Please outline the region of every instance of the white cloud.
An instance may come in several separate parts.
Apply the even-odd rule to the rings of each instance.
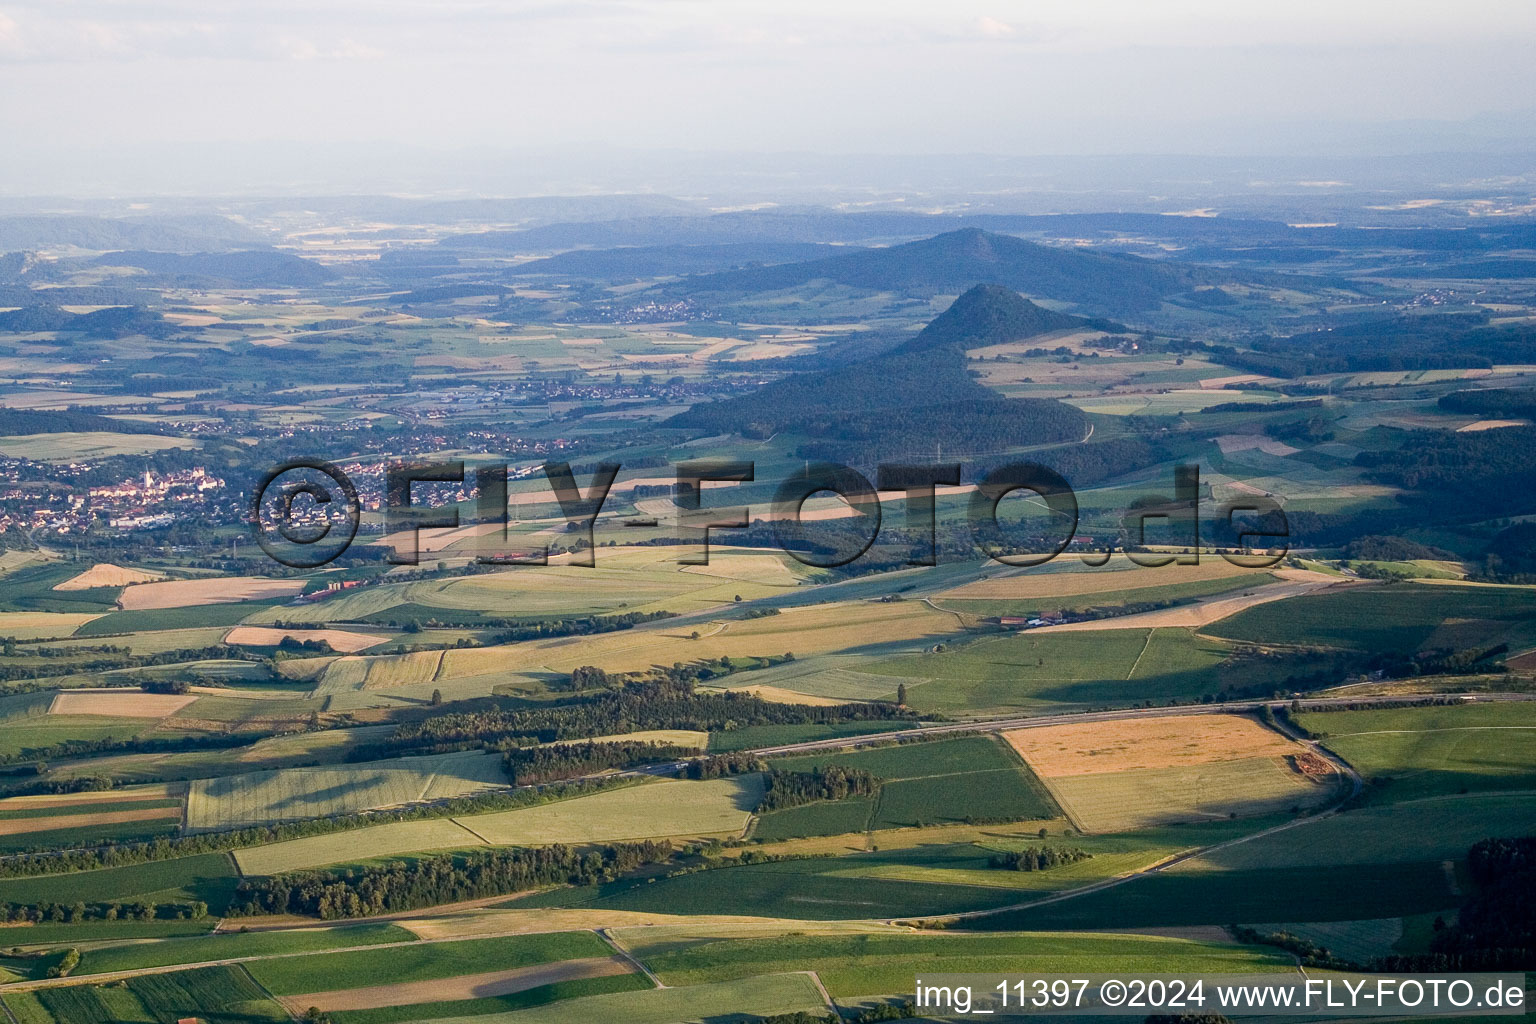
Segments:
[[[977,28],[983,35],[993,38],[1006,38],[1015,35],[1016,31],[1012,25],[989,16],[982,16],[977,23]]]

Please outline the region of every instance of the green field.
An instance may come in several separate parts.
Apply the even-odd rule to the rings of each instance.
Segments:
[[[182,902],[201,901],[207,903],[212,913],[218,914],[227,906],[237,880],[233,862],[227,853],[212,853],[186,857],[75,873],[0,879],[0,901],[26,904],[44,902],[72,903],[76,901],[95,902],[129,901]]]
[[[252,956],[300,954],[343,947],[415,941],[414,933],[390,924],[369,924],[356,926],[261,932],[223,932],[196,938],[175,938],[113,946],[94,947],[86,950],[77,974],[97,974],[179,964],[189,964]]]
[[[466,1017],[478,1019],[490,1014],[499,1014],[583,997],[654,989],[652,983],[641,973],[626,974],[559,982],[501,996],[376,1008],[368,1010],[334,1011],[329,1016],[338,1024],[389,1024]]]
[[[1131,604],[1166,602],[1186,603],[1200,598],[1253,588],[1274,581],[1270,574],[1255,573],[1238,576],[1200,580],[1174,584],[1152,585],[1066,596],[1024,597],[1009,599],[978,599],[946,596],[936,601],[939,606],[982,617],[1052,615],[1062,613],[1079,613],[1092,609],[1116,609]]]
[[[223,966],[133,977],[124,984],[63,986],[36,991],[36,1003],[49,1014],[41,1023],[52,1020],[60,1024],[163,1024],[193,1017],[211,1024],[255,1024],[268,1021],[278,1024],[291,1019],[281,1006],[267,996],[241,966]],[[31,1010],[29,1000],[19,1002]],[[8,1006],[15,996],[6,996]]]
[[[910,993],[915,970],[933,973],[1014,973],[1026,962],[1030,971],[1042,973],[1093,972],[1262,972],[1291,970],[1291,958],[1276,951],[1224,943],[1135,935],[1028,934],[848,935],[786,935],[753,939],[710,939],[702,937],[677,949],[676,940],[653,954],[647,952],[647,937],[630,928],[617,932],[621,942],[634,944],[634,951],[668,984],[689,985],[779,971],[801,970],[811,963],[833,996],[838,999]]]
[[[1508,703],[1300,714],[1296,720],[1309,730],[1325,736],[1324,743],[1354,766],[1369,782],[1363,797],[1370,803],[1392,802],[1471,791],[1536,789],[1536,704]]]
[[[1294,645],[1313,644],[1362,651],[1407,652],[1440,648],[1485,648],[1508,642],[1514,650],[1536,643],[1536,589],[1492,588],[1446,584],[1404,583],[1314,594],[1253,607],[1205,628],[1206,632],[1233,640]]]
[[[1055,818],[1060,814],[1045,788],[1004,743],[992,736],[974,736],[779,759],[771,762],[775,767],[798,772],[833,763],[866,770],[885,781],[872,809],[866,800],[847,801],[848,806],[811,805],[766,814],[754,836],[765,839],[834,834],[871,828],[895,828],[971,820],[1015,820]]]
[[[275,958],[248,963],[252,976],[271,993],[282,996],[428,980],[511,969],[551,962],[613,955],[608,945],[591,932],[565,932],[548,934],[416,943],[409,946]]]
[[[1174,871],[1241,870],[1268,867],[1315,867],[1461,860],[1473,843],[1490,836],[1536,835],[1536,793],[1522,792],[1424,798],[1407,803],[1360,808],[1219,851],[1179,865]]]
[[[629,1024],[676,1024],[681,1021],[705,1021],[709,1024],[749,1024],[767,1016],[798,1011],[824,1012],[826,1007],[808,974],[780,974],[705,985],[615,993],[560,1001],[537,1008],[459,1018],[440,1018],[433,1024],[590,1024],[607,1021]]]
[[[1235,659],[1232,645],[1197,635],[1189,628],[1168,627],[1153,629],[1113,629],[1058,633],[1026,632],[954,645],[947,650],[874,662],[869,671],[909,678],[908,703],[916,709],[950,713],[1047,709],[1192,699],[1218,694],[1227,687],[1247,687],[1280,680],[1291,670],[1280,660]]]
[[[1334,921],[1392,917],[1448,910],[1462,899],[1450,890],[1442,864],[1424,862],[1189,873],[1161,872],[1101,891],[1032,909],[1025,908],[957,923],[958,928],[1043,930],[1178,927],[1281,920]]]

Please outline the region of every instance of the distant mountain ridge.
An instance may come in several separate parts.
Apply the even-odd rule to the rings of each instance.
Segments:
[[[304,287],[320,285],[337,278],[338,274],[322,264],[277,250],[264,249],[227,252],[174,253],[136,250],[112,252],[93,260],[96,265],[133,267],[171,278],[212,281],[251,287]]]
[[[773,292],[824,280],[867,291],[895,291],[922,297],[959,292],[977,283],[997,284],[1013,290],[1116,315],[1155,309],[1164,298],[1202,286],[1232,281],[1232,273],[1132,256],[1044,245],[969,227],[918,241],[877,249],[866,249],[816,260],[704,275],[667,287],[663,291],[707,300],[713,295]]]

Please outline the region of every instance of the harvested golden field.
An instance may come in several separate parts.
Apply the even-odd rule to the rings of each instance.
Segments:
[[[333,629],[303,630],[286,630],[266,627],[238,626],[229,631],[223,638],[224,643],[240,646],[277,646],[285,638],[291,638],[296,641],[324,641],[337,651],[345,653],[354,653],[387,642],[390,638],[386,636]]]
[[[1301,753],[1304,748],[1253,719],[1237,715],[1213,714],[1084,723],[1015,730],[1002,735],[1039,776],[1049,778],[1188,766],[1247,758]]]
[[[313,1006],[328,1012],[373,1010],[379,1008],[495,997],[562,982],[632,973],[634,969],[625,958],[613,956],[541,964],[529,967],[428,980],[280,997],[278,1001],[297,1017]]]
[[[180,812],[178,808],[148,807],[91,813],[73,814],[63,814],[41,817],[0,819],[0,835],[15,835],[59,829],[86,827],[162,819],[180,819]]]
[[[300,579],[277,579],[258,577],[215,577],[204,579],[166,581],[142,584],[125,589],[118,603],[125,610],[144,610],[220,604],[298,596],[306,582]]]
[[[0,635],[20,640],[49,639],[70,636],[82,625],[100,616],[95,614],[38,612],[0,612]]]
[[[1063,597],[1157,587],[1250,575],[1256,582],[1267,582],[1269,570],[1237,567],[1219,557],[1205,557],[1196,565],[1170,565],[1153,568],[1139,566],[1123,556],[1115,556],[1105,567],[1078,571],[1034,572],[1027,571],[1004,572],[987,579],[974,581],[936,595],[938,599],[997,600],[1043,597]]]
[[[164,574],[121,567],[110,563],[99,563],[75,576],[56,585],[52,589],[59,592],[84,590],[102,587],[124,587],[135,584],[154,582],[164,579]]]
[[[1336,775],[1314,780],[1292,769],[1284,757],[1251,757],[1240,759],[1176,767],[1041,778],[1045,785],[1076,827],[1087,833],[1112,833],[1175,823],[1222,819],[1232,816],[1254,816],[1313,806],[1326,801],[1336,791],[1331,781]]]
[[[125,718],[146,718],[155,719],[169,717],[199,698],[195,694],[155,694],[132,690],[107,690],[91,689],[63,691],[56,695],[48,709],[48,715],[86,715]]]

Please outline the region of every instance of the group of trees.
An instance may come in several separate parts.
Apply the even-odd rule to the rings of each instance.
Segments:
[[[160,919],[201,920],[207,916],[209,906],[201,901],[158,904],[153,902],[92,902],[76,901],[70,904],[47,902],[32,904],[0,903],[0,923],[72,923],[88,921],[112,921],[121,920],[148,921]]]
[[[641,866],[671,860],[674,851],[670,843],[647,841],[582,849],[561,845],[533,848],[505,848],[435,856],[412,861],[340,871],[304,872],[243,881],[236,889],[229,915],[294,914],[331,919],[375,915],[516,892],[556,884],[586,885],[609,881]]]
[[[838,800],[876,795],[882,781],[867,770],[832,764],[814,767],[810,772],[799,772],[770,769],[766,774],[766,788],[762,799],[756,809],[759,813],[789,808],[815,802]]]
[[[1092,854],[1079,848],[1042,846],[1015,851],[1000,852],[989,857],[988,866],[995,869],[1022,871],[1039,871],[1076,863],[1091,858]]]
[[[1467,865],[1479,889],[1460,909],[1453,925],[1437,920],[1429,954],[1389,956],[1372,962],[1371,969],[1391,972],[1524,971],[1536,968],[1536,836],[1486,839],[1474,844],[1468,852]]]
[[[641,765],[688,758],[697,753],[696,749],[641,741],[620,741],[616,742],[590,742],[549,745],[514,746],[503,751],[504,767],[515,785],[535,785],[587,775],[608,769],[625,769]]]
[[[537,639],[581,635],[593,635],[632,628],[635,625],[675,617],[675,612],[661,610],[648,612],[631,612],[612,615],[602,615],[542,620],[536,622],[516,624],[492,636],[489,644],[505,644]]]
[[[374,760],[407,754],[448,752],[477,746],[498,750],[502,744],[542,743],[651,730],[725,731],[752,725],[791,724],[828,724],[852,721],[910,719],[912,715],[890,704],[866,703],[825,707],[772,703],[742,692],[696,694],[689,679],[656,678],[625,683],[619,690],[608,690],[544,707],[522,707],[506,702],[466,711],[450,711],[399,725],[385,739],[355,748],[348,758],[358,761]]]

